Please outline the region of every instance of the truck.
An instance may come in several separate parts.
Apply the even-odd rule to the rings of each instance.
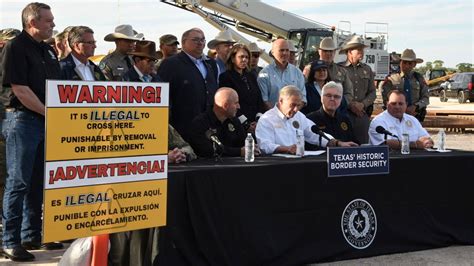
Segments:
[[[308,64],[319,58],[318,50],[320,41],[325,37],[332,37],[338,47],[342,47],[354,34],[350,30],[350,22],[342,20],[342,26],[338,28],[314,21],[283,10],[257,0],[161,0],[161,2],[192,12],[202,17],[219,30],[229,30],[235,39],[245,44],[250,43],[247,39],[229,27],[233,27],[238,31],[254,37],[266,42],[270,42],[278,38],[285,38],[292,42],[298,50],[297,58],[298,66],[302,69]],[[375,80],[379,81],[384,80],[389,73],[390,57],[387,51],[388,29],[388,23],[367,22],[365,26],[365,33],[361,36],[368,47],[365,51],[364,63],[368,64],[375,73]],[[337,63],[345,60],[345,55],[338,55],[334,58]],[[264,60],[271,63],[271,58],[265,55]]]

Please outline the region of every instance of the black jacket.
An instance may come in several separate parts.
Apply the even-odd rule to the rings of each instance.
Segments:
[[[72,54],[70,54],[65,58],[63,59],[59,62],[61,70],[61,79],[64,80],[83,80],[79,71],[76,71],[76,65],[72,57]],[[106,80],[104,75],[98,66],[93,63],[93,62],[89,60],[89,62],[94,78],[95,81],[104,81]]]

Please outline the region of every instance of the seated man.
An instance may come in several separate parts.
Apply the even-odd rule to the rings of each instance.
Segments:
[[[352,141],[356,142],[354,137],[352,125],[348,117],[337,110],[341,104],[343,95],[343,89],[341,84],[332,81],[323,85],[321,99],[322,106],[317,110],[307,115],[307,118],[314,122],[322,131],[331,135],[343,141]]]
[[[400,149],[401,147],[400,139],[396,138],[402,136],[403,132],[409,134],[410,148],[413,149],[418,149],[433,148],[433,141],[426,130],[422,126],[420,122],[413,116],[406,113],[407,105],[406,98],[404,92],[397,90],[391,90],[388,94],[387,109],[375,117],[370,124],[369,131],[370,144],[377,145],[384,143],[384,134],[377,133],[376,128],[381,125],[386,130],[397,136],[397,137],[392,136],[388,136],[386,143],[391,149]]]
[[[299,112],[303,104],[301,91],[293,85],[289,85],[282,88],[279,93],[279,99],[275,107],[266,112],[260,119],[257,125],[256,132],[257,141],[263,153],[267,154],[280,153],[296,154],[296,144],[297,140],[296,131],[299,130],[303,131],[305,141],[322,147],[333,146],[342,146],[346,147],[353,146],[359,146],[353,142],[343,142],[336,139],[330,135],[326,134],[330,141],[322,139],[320,144],[320,136],[310,131],[314,124],[311,120],[307,119],[303,113]]]
[[[212,157],[214,154],[214,147],[216,148],[216,152],[225,156],[244,156],[245,151],[244,147],[246,135],[245,130],[239,120],[235,117],[239,104],[239,100],[237,92],[231,88],[225,87],[221,87],[216,93],[214,97],[214,104],[213,108],[197,116],[192,122],[191,126],[192,130],[190,143],[198,156],[207,157]],[[222,145],[216,145],[210,138],[211,135],[215,135]],[[256,146],[255,153],[258,156],[260,152]]]

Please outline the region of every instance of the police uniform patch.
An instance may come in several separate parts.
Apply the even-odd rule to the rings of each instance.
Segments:
[[[340,126],[342,130],[347,131],[348,130],[348,126],[346,122],[341,122]]]
[[[293,121],[292,124],[294,128],[298,129],[300,126],[298,121]]]
[[[364,249],[370,246],[375,237],[377,229],[377,222],[374,210],[368,202],[362,199],[355,199],[348,204],[342,213],[341,224],[342,233],[348,244],[357,249]]]
[[[105,62],[103,61],[102,60],[99,64],[99,68],[102,70],[104,70],[106,66]]]
[[[233,124],[229,123],[228,125],[228,129],[230,132],[234,132],[235,130],[235,128]]]

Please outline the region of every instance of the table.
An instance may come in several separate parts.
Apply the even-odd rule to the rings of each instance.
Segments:
[[[416,151],[409,155],[401,155],[396,151],[390,153],[390,175],[352,176],[327,178],[326,155],[296,159],[269,157],[256,158],[256,162],[249,164],[243,162],[243,158],[224,158],[221,163],[210,160],[200,160],[184,165],[171,166],[169,172],[167,226],[160,229],[160,253],[155,261],[160,265],[297,265],[419,250],[454,245],[474,245],[474,153],[458,151],[443,153]],[[376,219],[376,231],[371,243],[364,249],[353,248],[344,237],[341,219],[345,209],[353,199],[363,199],[372,206]]]

